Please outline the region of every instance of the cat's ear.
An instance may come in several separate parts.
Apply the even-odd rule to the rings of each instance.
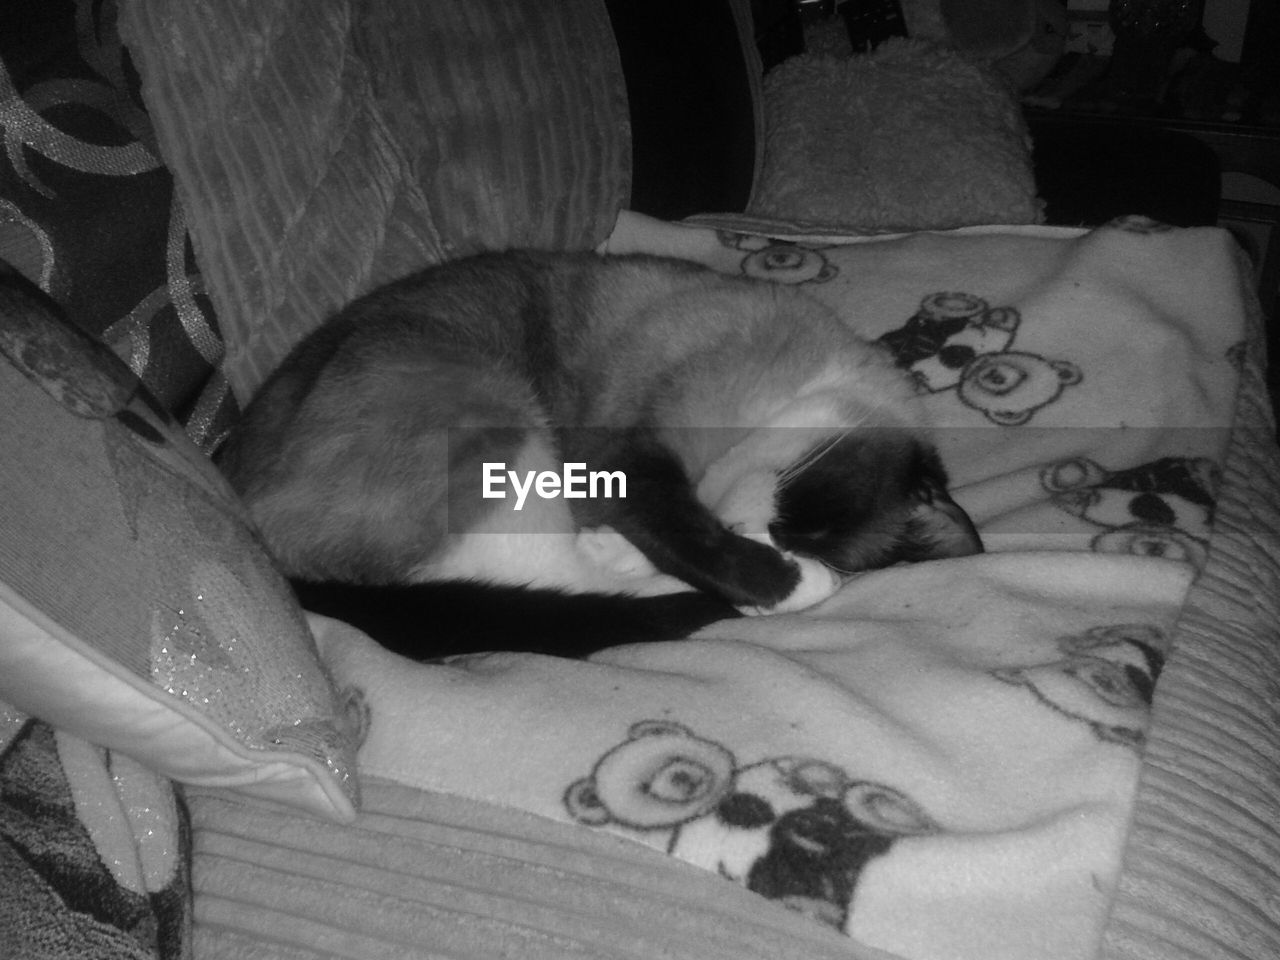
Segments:
[[[915,494],[911,516],[912,536],[919,550],[916,559],[938,559],[961,557],[983,552],[983,546],[977,530],[966,512],[950,498],[945,489],[932,483],[926,483]]]

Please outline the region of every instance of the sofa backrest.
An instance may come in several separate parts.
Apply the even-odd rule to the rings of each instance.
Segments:
[[[353,295],[424,265],[482,248],[513,246],[591,248],[607,235],[629,192],[630,141],[625,87],[606,11],[600,0],[419,3],[406,0],[259,0],[253,4],[190,0],[129,0],[121,6],[120,32],[136,61],[162,153],[173,173],[228,348],[222,368],[236,396],[243,401],[298,338]]]

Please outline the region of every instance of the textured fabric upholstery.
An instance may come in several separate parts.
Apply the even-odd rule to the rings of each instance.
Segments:
[[[596,1],[408,4],[379,0],[266,0],[230,3],[136,0],[122,10],[121,32],[138,65],[162,153],[173,172],[191,221],[191,233],[228,342],[224,370],[237,397],[245,398],[297,339],[337,306],[381,282],[436,261],[491,246],[592,248],[606,236],[627,197],[630,147],[625,93],[606,13]]]

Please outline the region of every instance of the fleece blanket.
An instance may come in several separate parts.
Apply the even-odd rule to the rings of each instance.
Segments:
[[[95,746],[0,704],[0,957],[42,960],[181,960],[190,955],[189,847],[187,818],[172,784],[127,757]]]
[[[1240,364],[1243,314],[1231,241],[1217,230],[1174,230],[1132,219],[1093,231],[984,230],[856,240],[797,236],[779,239],[723,228],[689,229],[636,220],[619,224],[609,248],[655,250],[809,286],[867,336],[882,341],[918,383],[961,503],[980,525],[989,554],[866,573],[808,612],[719,623],[688,642],[612,649],[584,663],[500,653],[435,665],[408,665],[340,623],[313,623],[322,654],[364,730],[361,774],[515,810],[631,840],[714,873],[870,946],[904,958],[1081,958],[1094,956],[1116,887],[1153,694],[1187,590],[1204,560]]]

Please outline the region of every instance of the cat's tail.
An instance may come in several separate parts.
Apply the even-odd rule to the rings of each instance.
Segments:
[[[442,581],[411,584],[365,585],[293,581],[292,585],[304,609],[347,622],[392,651],[422,662],[456,655],[497,651],[529,652],[577,659],[602,649],[631,643],[681,640],[708,623],[741,615],[730,603],[702,593],[686,592],[647,597],[599,593],[568,593],[553,589],[463,581]]]

